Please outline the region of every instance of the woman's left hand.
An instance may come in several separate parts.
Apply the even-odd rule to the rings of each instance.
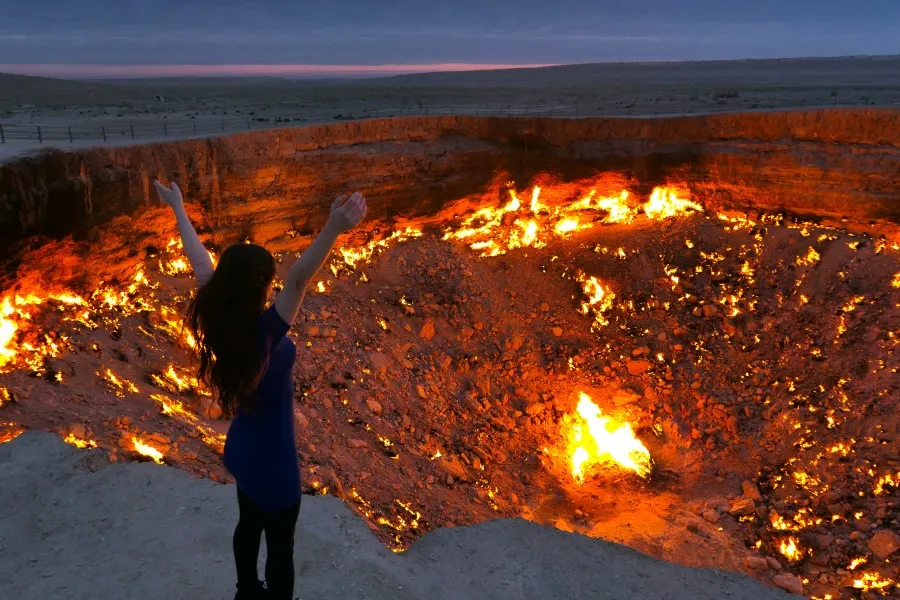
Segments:
[[[175,182],[172,182],[171,189],[161,184],[158,180],[154,180],[154,185],[159,195],[160,199],[174,210],[176,210],[183,207],[183,197],[179,188]]]

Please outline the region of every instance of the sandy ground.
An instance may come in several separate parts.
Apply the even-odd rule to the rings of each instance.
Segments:
[[[230,537],[236,517],[235,487],[195,479],[181,471],[152,463],[111,465],[102,451],[81,451],[68,446],[50,433],[29,432],[0,447],[0,505],[5,506],[0,528],[0,597],[21,599],[154,598],[189,598],[199,600],[231,597],[233,577]],[[497,520],[477,526],[442,529],[421,539],[405,554],[394,554],[378,542],[363,523],[335,498],[304,496],[295,559],[298,571],[296,594],[301,598],[432,599],[452,598],[517,599],[583,598],[734,599],[761,600],[791,597],[736,574],[704,569],[692,569],[661,562],[619,545],[569,534],[518,520]]]
[[[214,135],[260,128],[287,127],[340,120],[418,114],[447,114],[538,115],[559,117],[692,115],[719,112],[846,106],[892,106],[900,103],[900,57],[824,59],[695,63],[576,65],[539,69],[413,75],[393,78],[347,81],[305,81],[259,78],[206,79],[198,78],[78,82],[0,74],[0,122],[7,127],[6,144],[0,144],[0,158],[35,148],[117,143],[164,138],[179,139],[199,134]],[[17,150],[3,149],[12,140],[25,138],[29,141]],[[37,125],[43,126],[42,142],[37,139]],[[69,128],[75,143],[69,141]]]

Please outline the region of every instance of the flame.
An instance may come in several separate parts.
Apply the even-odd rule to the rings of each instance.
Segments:
[[[893,276],[891,284],[893,288],[900,288],[900,271]]]
[[[380,240],[370,242],[362,246],[355,248],[340,248],[339,253],[343,264],[332,263],[330,267],[333,274],[337,275],[342,268],[352,270],[356,268],[359,263],[366,263],[370,261],[375,253],[386,249],[394,243],[403,242],[411,238],[419,237],[423,234],[421,230],[413,227],[408,227],[402,230],[398,230],[393,232],[388,236]],[[324,284],[318,291],[324,291]]]
[[[800,560],[804,554],[800,549],[798,541],[794,537],[790,537],[781,541],[779,547],[779,552],[792,563]]]
[[[16,438],[23,433],[25,430],[14,423],[10,422],[0,422],[0,444],[8,442]]]
[[[162,465],[164,456],[160,451],[146,444],[136,437],[132,437],[131,441],[132,441],[135,451],[140,454],[150,458],[155,462]]]
[[[893,585],[894,585],[894,581],[888,578],[875,573],[863,573],[859,579],[854,580],[853,587],[859,589],[866,591],[873,590],[881,590]]]
[[[798,256],[795,261],[797,265],[802,266],[813,266],[818,263],[821,257],[819,253],[812,247],[810,247],[807,252],[806,256]]]
[[[649,452],[640,440],[635,437],[630,425],[626,423],[614,423],[611,417],[603,415],[601,410],[585,392],[579,392],[579,401],[576,411],[576,421],[571,430],[569,440],[572,468],[571,472],[576,481],[582,483],[587,469],[596,464],[603,463],[611,463],[623,469],[633,471],[643,478],[649,477],[652,467],[652,460]]]
[[[848,571],[849,570],[854,570],[858,567],[867,563],[868,559],[865,557],[858,557],[851,560],[850,564],[846,567]]]
[[[597,223],[632,223],[639,212],[629,203],[629,192],[625,190],[610,196],[598,196],[595,188],[578,200],[563,204],[544,204],[540,201],[541,187],[535,186],[532,191],[532,198],[527,207],[520,201],[514,189],[508,189],[509,201],[501,207],[484,207],[475,211],[465,218],[457,228],[446,230],[443,239],[453,239],[466,241],[472,249],[481,251],[481,256],[488,257],[502,255],[513,249],[528,247],[540,248],[546,245],[546,235],[566,236],[578,231],[592,228]],[[673,188],[655,188],[649,200],[642,208],[649,219],[662,219],[684,215],[703,210],[699,204],[679,197],[680,191]],[[580,217],[582,213],[603,213],[599,215],[587,215],[587,219]]]
[[[888,473],[877,480],[873,491],[874,495],[879,495],[885,492],[885,486],[890,486],[896,489],[900,487],[900,470],[896,474]]]
[[[578,280],[582,285],[583,292],[587,298],[581,305],[581,312],[586,315],[593,313],[594,317],[594,326],[605,326],[609,324],[609,320],[605,318],[604,313],[608,312],[613,306],[615,295],[609,287],[604,285],[594,276],[588,276],[583,273],[578,273]]]
[[[651,219],[657,220],[686,215],[695,212],[702,212],[703,208],[701,205],[679,197],[679,190],[673,188],[663,187],[657,187],[652,191],[650,199],[643,207],[645,215]]]
[[[97,446],[96,442],[92,440],[84,440],[76,437],[73,433],[69,433],[64,439],[63,441],[74,446],[78,448],[84,449],[89,448],[96,448]]]
[[[125,391],[136,394],[140,391],[135,384],[126,379],[117,377],[108,367],[103,373],[97,373],[100,377],[106,381],[116,396],[121,398],[125,396]]]

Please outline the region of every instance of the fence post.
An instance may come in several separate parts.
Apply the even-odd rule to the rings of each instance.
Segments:
[[[250,130],[250,121],[249,117],[246,117],[246,121],[247,129]],[[196,130],[196,124],[195,126],[195,132]]]
[[[195,135],[197,134],[197,130],[196,121],[194,120],[192,120],[193,130]]]
[[[0,143],[5,143],[5,134],[4,132],[2,123],[0,123]]]
[[[223,118],[221,121],[222,132],[223,131],[224,133],[225,129],[225,123]]]
[[[475,109],[475,114],[477,117],[479,113],[478,110],[479,110],[477,106]]]
[[[108,141],[107,140],[105,129],[105,126],[102,126],[101,129],[104,142]]]
[[[167,138],[168,137],[167,128],[165,121],[163,124],[164,134]]]
[[[41,128],[40,126],[37,126],[37,132],[39,139],[39,143],[43,144]]]
[[[68,128],[68,135],[70,143],[70,144],[74,142],[73,141],[72,129],[70,125]]]
[[[134,139],[135,137],[134,133],[134,129],[133,124],[129,126],[131,127],[130,128],[131,138]]]

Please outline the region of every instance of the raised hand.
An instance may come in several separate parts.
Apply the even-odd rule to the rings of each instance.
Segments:
[[[179,188],[175,182],[172,182],[171,189],[161,184],[158,180],[154,180],[154,185],[158,193],[161,200],[175,210],[183,207],[183,197]]]
[[[349,197],[345,195],[338,197],[331,206],[328,222],[328,226],[332,227],[339,232],[346,232],[358,225],[365,215],[367,208],[365,197],[359,192],[355,192]]]

